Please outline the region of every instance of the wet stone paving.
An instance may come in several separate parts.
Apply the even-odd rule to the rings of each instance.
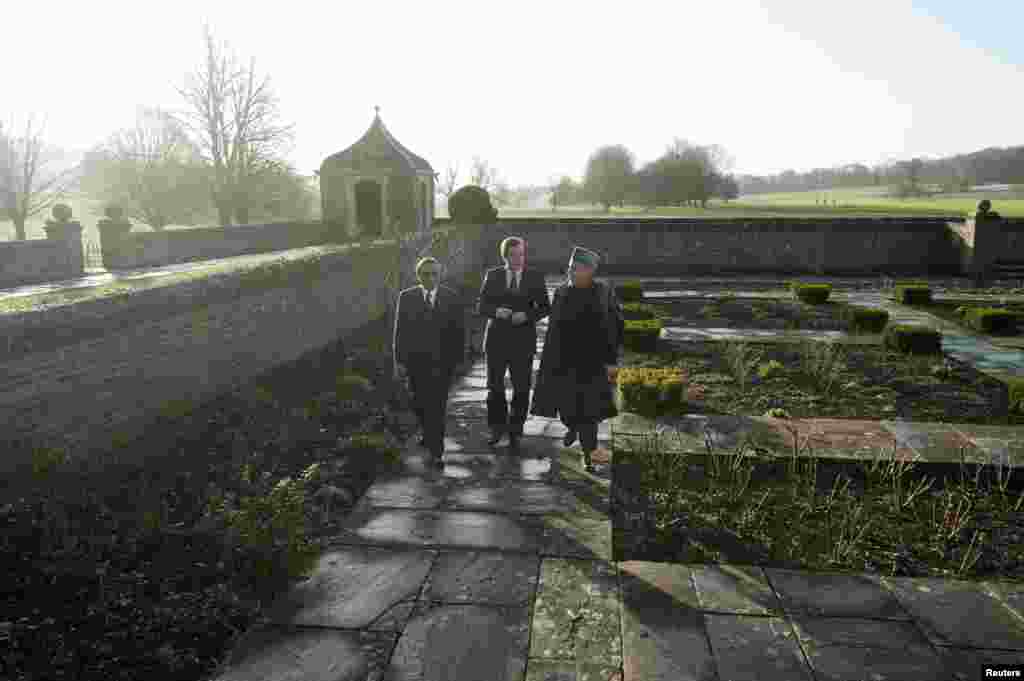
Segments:
[[[485,363],[481,358],[452,389],[443,468],[428,466],[424,452],[411,439],[392,473],[376,480],[350,513],[309,575],[280,597],[261,624],[244,635],[216,676],[217,681],[386,681],[720,681],[978,680],[982,664],[1024,664],[1024,585],[806,572],[734,565],[695,565],[613,560],[610,512],[610,438],[653,427],[630,414],[602,424],[594,474],[583,471],[577,463],[578,444],[568,451],[560,445],[565,430],[557,420],[530,418],[518,451],[510,451],[505,440],[492,447],[487,444]],[[940,448],[946,440],[997,441],[980,426],[964,433],[952,427],[902,433],[904,452]],[[771,427],[758,420],[706,421],[680,429],[702,445],[705,424],[723,445],[755,428],[772,438]],[[855,452],[858,430],[823,421],[802,426]],[[899,434],[902,423],[870,424],[879,439]]]

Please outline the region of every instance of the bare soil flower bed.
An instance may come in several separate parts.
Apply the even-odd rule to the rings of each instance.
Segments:
[[[392,417],[390,367],[379,350],[389,332],[382,322],[363,330],[344,347],[337,344],[266,375],[255,385],[177,416],[169,415],[141,440],[126,444],[120,457],[88,476],[59,468],[54,473],[4,479],[0,498],[0,678],[16,680],[201,679],[212,673],[233,641],[294,578],[318,544],[318,537],[340,519],[339,508],[357,499],[387,462],[387,453],[408,430]],[[244,497],[265,498],[282,479],[297,480],[317,462],[324,471],[304,485],[310,492],[328,484],[340,490],[341,500],[331,509],[300,507],[298,522],[304,533],[294,560],[274,533],[273,549],[257,549],[244,542],[224,542],[224,527],[205,512],[212,497],[225,500],[230,510]],[[334,381],[347,362],[346,373],[366,376],[375,386],[371,392],[343,395]],[[377,433],[360,439],[355,433]]]
[[[876,346],[841,346],[812,341],[797,345],[775,344],[753,344],[714,341],[673,343],[671,351],[656,353],[626,353],[625,366],[678,367],[684,371],[690,383],[704,387],[704,395],[700,403],[680,405],[678,410],[762,417],[768,409],[781,408],[793,418],[842,418],[880,420],[898,417],[917,421],[1009,425],[1024,425],[1024,414],[1008,412],[1006,384],[948,355],[921,356],[907,355]],[[762,377],[758,370],[772,362],[778,363]]]

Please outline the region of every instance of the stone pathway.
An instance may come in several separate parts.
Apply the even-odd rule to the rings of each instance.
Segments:
[[[519,452],[486,445],[485,362],[478,361],[452,392],[443,471],[427,465],[423,451],[410,444],[393,474],[376,481],[348,516],[311,575],[278,600],[262,624],[246,634],[215,678],[219,681],[405,681],[708,681],[977,679],[982,663],[1024,664],[1024,585],[823,574],[730,565],[683,565],[613,559],[609,454],[600,448],[596,474],[584,473],[559,441],[565,429],[554,420],[530,418]],[[606,443],[620,421],[602,424],[601,439]]]

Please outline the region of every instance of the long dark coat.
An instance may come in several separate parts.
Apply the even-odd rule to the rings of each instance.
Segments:
[[[572,404],[575,399],[575,391],[579,387],[570,383],[570,378],[556,374],[564,366],[562,358],[573,349],[563,347],[558,330],[565,306],[565,295],[570,283],[565,283],[555,290],[536,381],[530,413],[536,416],[554,418],[560,415],[560,405]],[[601,372],[586,385],[583,414],[576,414],[577,420],[598,422],[618,415],[611,385],[605,373]],[[623,340],[623,315],[613,288],[605,282],[594,281],[593,286],[598,287],[597,293],[603,313],[601,322],[612,346],[618,349],[620,356]]]

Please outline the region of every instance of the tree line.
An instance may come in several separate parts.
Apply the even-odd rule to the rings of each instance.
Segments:
[[[178,91],[183,101],[182,111],[174,112],[152,107],[140,107],[134,127],[118,131],[85,154],[81,162],[70,168],[52,170],[60,152],[46,143],[43,130],[31,116],[23,129],[6,129],[0,124],[0,217],[13,221],[17,239],[26,239],[25,224],[29,218],[43,213],[69,191],[77,190],[94,199],[120,205],[130,217],[159,231],[171,224],[193,225],[215,218],[220,225],[246,224],[252,221],[307,219],[313,214],[316,196],[309,178],[300,175],[284,158],[293,140],[293,127],[281,122],[278,103],[267,76],[258,77],[253,60],[245,65],[215,40],[208,27],[204,29],[204,54],[201,64]]]
[[[874,186],[891,188],[892,193],[903,196],[929,193],[967,191],[971,186],[990,184],[1024,184],[1024,146],[1003,148],[989,148],[971,153],[936,159],[917,158],[869,166],[857,163],[816,169],[801,173],[789,170],[773,175],[741,175],[738,180],[741,191],[746,194],[816,190],[823,190],[833,188]]]

